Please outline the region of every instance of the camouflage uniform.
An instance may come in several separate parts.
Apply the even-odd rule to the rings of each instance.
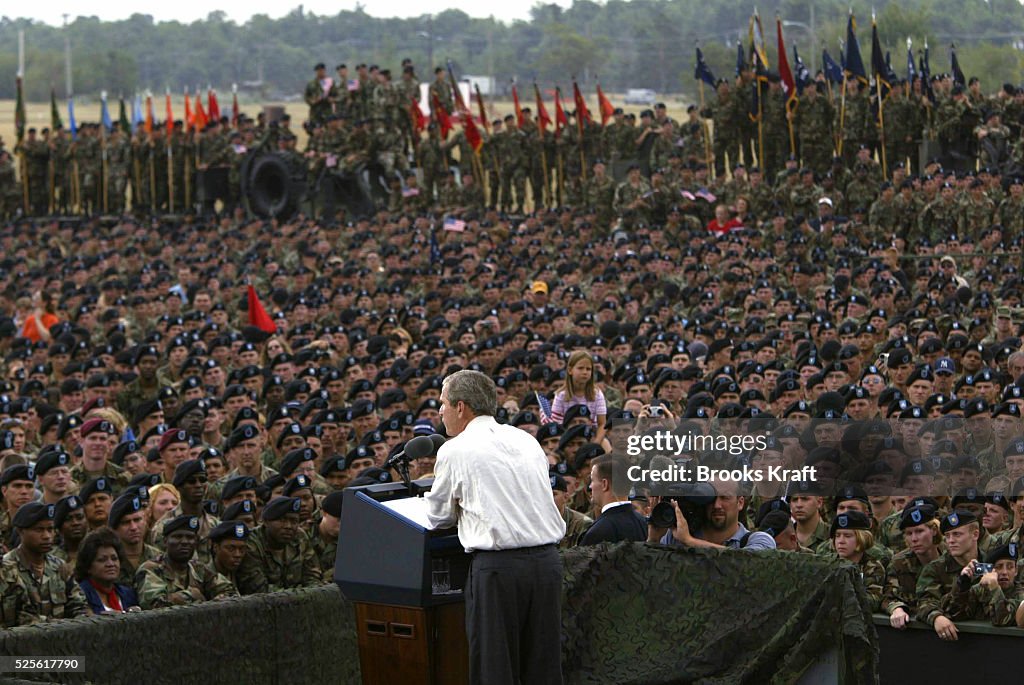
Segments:
[[[309,537],[309,541],[322,573],[324,581],[329,582],[333,580],[335,561],[337,553],[337,540],[325,540],[318,530],[322,515],[319,511],[314,514],[305,531]]]
[[[834,107],[827,99],[819,94],[812,99],[804,98],[796,110],[795,123],[803,164],[817,173],[824,173],[830,165],[833,150],[832,123]]]
[[[924,207],[919,216],[917,224],[917,236],[926,237],[934,244],[944,239],[948,235],[955,230],[958,222],[959,208],[955,201],[947,202],[940,197]]]
[[[248,540],[248,552],[238,572],[238,587],[242,594],[268,592],[297,587],[307,587],[319,584],[322,580],[321,570],[314,550],[308,536],[299,531],[294,541],[282,550],[272,550],[268,544],[266,530],[262,525],[253,530]]]
[[[999,206],[996,215],[997,221],[1003,226],[1004,232],[1004,240],[1011,240],[1016,237],[1021,235],[1024,230],[1024,196],[1018,197],[1014,197],[1012,194],[1002,201]]]
[[[647,182],[641,178],[638,184],[634,186],[628,180],[618,185],[615,191],[613,206],[615,212],[620,216],[630,209],[630,205],[639,199],[648,198],[651,192],[651,187]],[[644,218],[649,218],[650,207],[639,205],[634,211],[640,216]]]
[[[910,617],[915,616],[917,581],[924,566],[910,549],[905,549],[894,556],[888,567],[885,580],[885,587],[881,607],[884,613],[890,615],[898,608],[903,608]]]
[[[1024,599],[1024,588],[1015,587],[1006,593],[998,585],[993,589],[983,587],[980,582],[976,582],[965,591],[955,582],[951,591],[943,597],[942,610],[951,620],[988,620],[994,626],[1016,627],[1015,615],[1017,608]]]
[[[496,136],[501,165],[501,195],[503,208],[510,212],[513,207],[522,210],[525,199],[526,178],[528,169],[527,150],[524,133],[516,128],[509,128]],[[515,194],[514,203],[512,193],[513,187]]]
[[[962,204],[958,214],[957,231],[962,236],[970,236],[976,240],[980,238],[981,233],[989,228],[996,209],[995,204],[988,198],[984,196],[979,201],[972,197],[965,200]]]
[[[582,205],[592,207],[597,211],[598,221],[602,227],[608,226],[613,218],[613,205],[615,193],[615,183],[607,174],[600,178],[591,175],[583,185],[583,192]]]
[[[82,463],[77,464],[71,468],[70,473],[72,479],[78,486],[76,490],[80,488],[93,479],[103,477],[109,480],[115,497],[126,487],[131,479],[129,475],[123,468],[112,462],[107,461],[101,474],[95,475],[91,475],[86,472]]]
[[[209,601],[237,595],[236,590],[228,579],[194,560],[190,560],[185,571],[181,573],[174,571],[162,557],[142,564],[136,574],[134,585],[138,596],[140,606],[144,609],[151,609]]]
[[[947,552],[943,552],[939,558],[926,565],[922,570],[917,582],[916,593],[918,604],[916,618],[930,626],[934,624],[935,619],[941,615],[945,615],[943,608],[943,598],[954,586],[963,566]]]
[[[211,553],[208,538],[210,531],[221,522],[218,518],[204,511],[198,518],[199,524],[197,544],[195,558],[202,564],[208,564],[211,560]],[[157,522],[152,533],[152,544],[163,549],[163,524],[185,513],[180,504],[166,514],[164,518]]]
[[[87,615],[91,613],[81,589],[72,576],[72,568],[52,555],[47,555],[42,575],[38,577],[23,559],[19,549],[15,549],[4,555],[0,571],[0,611],[5,626],[9,627]]]
[[[143,543],[143,550],[137,566],[133,564],[125,555],[121,559],[121,563],[120,574],[117,581],[118,583],[130,586],[134,585],[135,576],[144,563],[159,559],[162,555],[161,549],[148,543]],[[148,531],[151,533],[155,531]]]
[[[587,531],[593,524],[593,519],[567,506],[562,511],[562,517],[566,524],[566,532],[559,544],[559,548],[565,549],[577,546],[578,542]]]

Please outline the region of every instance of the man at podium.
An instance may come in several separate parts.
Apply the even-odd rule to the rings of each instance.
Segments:
[[[564,535],[566,526],[551,497],[547,458],[536,439],[523,430],[495,422],[497,400],[495,383],[481,371],[461,370],[447,377],[442,386],[440,415],[449,439],[438,451],[433,488],[426,495],[429,522],[436,528],[458,526],[459,540],[472,558],[464,593],[471,683],[493,685],[561,683],[560,639],[562,567],[557,545]]]

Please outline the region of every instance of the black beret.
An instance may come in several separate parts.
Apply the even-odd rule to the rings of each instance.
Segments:
[[[196,459],[191,459],[183,462],[176,467],[173,478],[172,483],[176,488],[181,487],[188,479],[197,474],[205,474],[205,465],[202,460]]]
[[[55,506],[54,522],[57,529],[62,526],[68,514],[83,507],[83,500],[78,496],[72,495],[60,499]]]
[[[0,476],[0,486],[5,486],[14,481],[35,481],[35,471],[32,466],[25,464],[16,464],[5,469]]]
[[[224,447],[225,451],[229,451],[235,447],[240,443],[244,441],[253,439],[257,437],[259,433],[258,429],[254,426],[250,424],[246,424],[237,428],[232,431],[227,440]]]
[[[857,511],[848,511],[841,514],[837,515],[833,521],[830,530],[830,536],[833,536],[837,530],[870,530],[871,523],[867,515]]]
[[[284,497],[292,497],[296,491],[304,489],[312,489],[312,482],[305,474],[300,474],[287,481],[283,490]]]
[[[81,490],[79,494],[84,504],[95,494],[104,493],[113,497],[113,490],[111,481],[105,477],[101,477],[89,481]]]
[[[249,536],[250,531],[246,524],[240,521],[232,520],[225,520],[220,523],[211,529],[208,535],[208,539],[215,542],[227,539],[242,540],[246,540]]]
[[[321,510],[325,513],[336,518],[340,518],[342,510],[343,491],[336,491],[327,495],[321,502]]]
[[[319,472],[321,476],[326,477],[331,473],[344,471],[346,467],[345,462],[345,458],[341,456],[336,456],[324,460]]]
[[[141,499],[136,494],[128,493],[117,498],[111,506],[108,516],[108,524],[112,529],[116,529],[123,517],[129,514],[136,512],[141,511],[143,507]]]
[[[42,476],[50,470],[57,467],[64,466],[69,466],[71,463],[71,457],[66,453],[62,451],[51,451],[39,457],[35,466],[35,475],[37,478]]]
[[[291,476],[300,463],[307,461],[315,461],[317,457],[316,452],[311,448],[307,447],[293,450],[287,453],[282,460],[280,465],[279,472],[286,477]]]
[[[12,525],[15,528],[28,528],[43,520],[53,520],[55,517],[55,511],[56,505],[37,502],[29,502],[20,507],[13,518]]]
[[[240,515],[245,514],[255,515],[256,511],[255,503],[249,499],[245,499],[231,505],[224,510],[223,515],[225,521],[232,520],[236,520]]]
[[[976,516],[971,512],[964,510],[957,510],[941,518],[940,529],[943,534],[951,530],[958,528],[977,522]]]
[[[165,539],[175,532],[181,530],[186,530],[198,534],[199,526],[199,521],[198,517],[189,515],[181,515],[164,523],[163,528],[163,532]]]
[[[250,490],[255,491],[257,487],[257,482],[255,478],[251,476],[238,475],[228,479],[222,489],[221,494],[221,499],[229,499],[235,497],[243,491]]]
[[[288,514],[293,513],[298,514],[302,502],[298,498],[288,497],[279,497],[270,501],[263,509],[262,516],[262,520],[267,521],[272,521],[277,520]]]

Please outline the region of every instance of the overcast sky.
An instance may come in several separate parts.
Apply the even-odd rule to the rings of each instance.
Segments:
[[[0,11],[0,15],[27,17],[54,25],[61,25],[64,12],[72,19],[79,14],[97,16],[104,20],[124,19],[135,13],[149,14],[157,21],[175,20],[187,23],[204,18],[215,9],[223,11],[236,22],[243,23],[254,14],[265,14],[275,18],[283,16],[301,4],[294,0],[223,0],[217,4],[199,0],[177,0],[170,2],[148,4],[145,9],[137,9],[135,3],[117,2],[103,2],[85,9],[82,3],[65,0],[51,0],[37,4],[19,5],[15,11],[12,3]],[[474,17],[494,16],[503,21],[529,18],[529,10],[538,0],[508,0],[492,3],[476,0],[364,0],[364,10],[373,17],[406,17],[440,13],[447,9],[459,9]],[[356,0],[306,0],[302,5],[307,12],[329,16],[356,8]],[[572,5],[572,0],[546,0],[545,4],[558,4],[565,7]]]

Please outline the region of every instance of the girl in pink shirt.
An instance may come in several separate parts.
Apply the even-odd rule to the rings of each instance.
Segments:
[[[552,419],[558,423],[562,423],[567,409],[579,404],[587,404],[593,424],[596,428],[595,443],[601,444],[605,437],[607,412],[606,400],[602,391],[595,386],[594,363],[588,351],[578,350],[571,354],[567,363],[567,371],[565,385],[556,393],[552,406]]]

